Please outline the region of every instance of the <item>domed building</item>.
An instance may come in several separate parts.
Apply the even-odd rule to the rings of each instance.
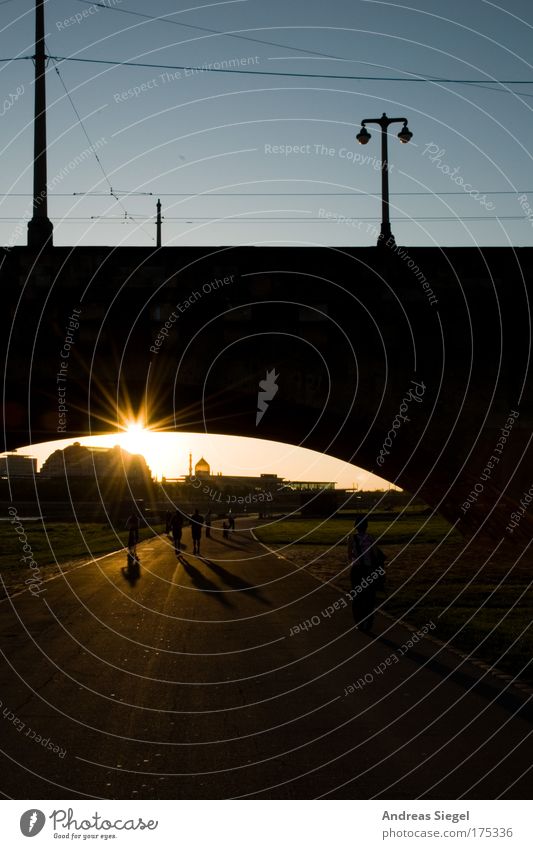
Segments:
[[[195,465],[195,477],[210,477],[210,467],[206,460],[202,457]]]
[[[62,449],[58,449],[51,454],[43,464],[40,473],[41,477],[93,477],[97,478],[106,477],[148,480],[152,477],[143,455],[133,455],[118,446],[111,448],[82,446],[78,441]]]

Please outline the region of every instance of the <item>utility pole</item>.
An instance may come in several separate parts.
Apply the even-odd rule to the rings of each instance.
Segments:
[[[156,246],[161,248],[161,226],[162,222],[161,211],[161,202],[158,198],[157,205],[156,232]]]
[[[44,38],[45,34],[44,21],[44,0],[36,0],[35,23],[35,54],[34,58],[35,72],[35,104],[34,129],[33,217],[28,223],[28,246],[39,250],[46,246],[51,247],[53,243],[53,225],[48,218],[47,199],[47,150],[46,127],[46,97],[45,74],[46,62]]]

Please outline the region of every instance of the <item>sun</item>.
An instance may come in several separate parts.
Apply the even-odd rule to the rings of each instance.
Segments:
[[[142,424],[137,422],[132,422],[127,425],[126,430],[127,433],[136,433],[145,432],[146,430]]]
[[[154,446],[154,438],[155,434],[148,429],[139,421],[132,421],[127,423],[125,431],[121,436],[118,443],[127,451],[133,454],[142,454],[146,456]]]

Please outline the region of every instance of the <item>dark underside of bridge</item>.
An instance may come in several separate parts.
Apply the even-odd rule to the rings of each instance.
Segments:
[[[4,450],[32,443],[113,430],[133,413],[159,429],[204,431],[273,439],[300,445],[353,462],[421,496],[464,530],[498,537],[531,538],[533,511],[523,499],[533,483],[532,448],[533,397],[530,384],[532,263],[533,249],[377,249],[224,247],[143,249],[141,248],[53,248],[40,254],[23,247],[0,253],[4,358]],[[259,383],[275,368],[278,390],[257,426],[256,417]]]

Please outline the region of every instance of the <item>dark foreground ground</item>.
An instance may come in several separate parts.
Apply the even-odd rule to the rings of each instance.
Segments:
[[[203,545],[202,559],[192,556],[189,532],[184,537],[188,547],[178,561],[166,536],[140,544],[141,578],[133,587],[121,575],[124,553],[112,555],[46,583],[37,597],[25,592],[0,603],[2,743],[0,791],[13,798],[244,798],[530,798],[532,713],[528,694],[432,641],[431,634],[415,639],[413,632],[385,617],[378,617],[371,638],[354,630],[349,607],[342,606],[340,590],[319,582],[309,572],[267,551],[244,530],[228,542],[216,530],[214,539]]]

